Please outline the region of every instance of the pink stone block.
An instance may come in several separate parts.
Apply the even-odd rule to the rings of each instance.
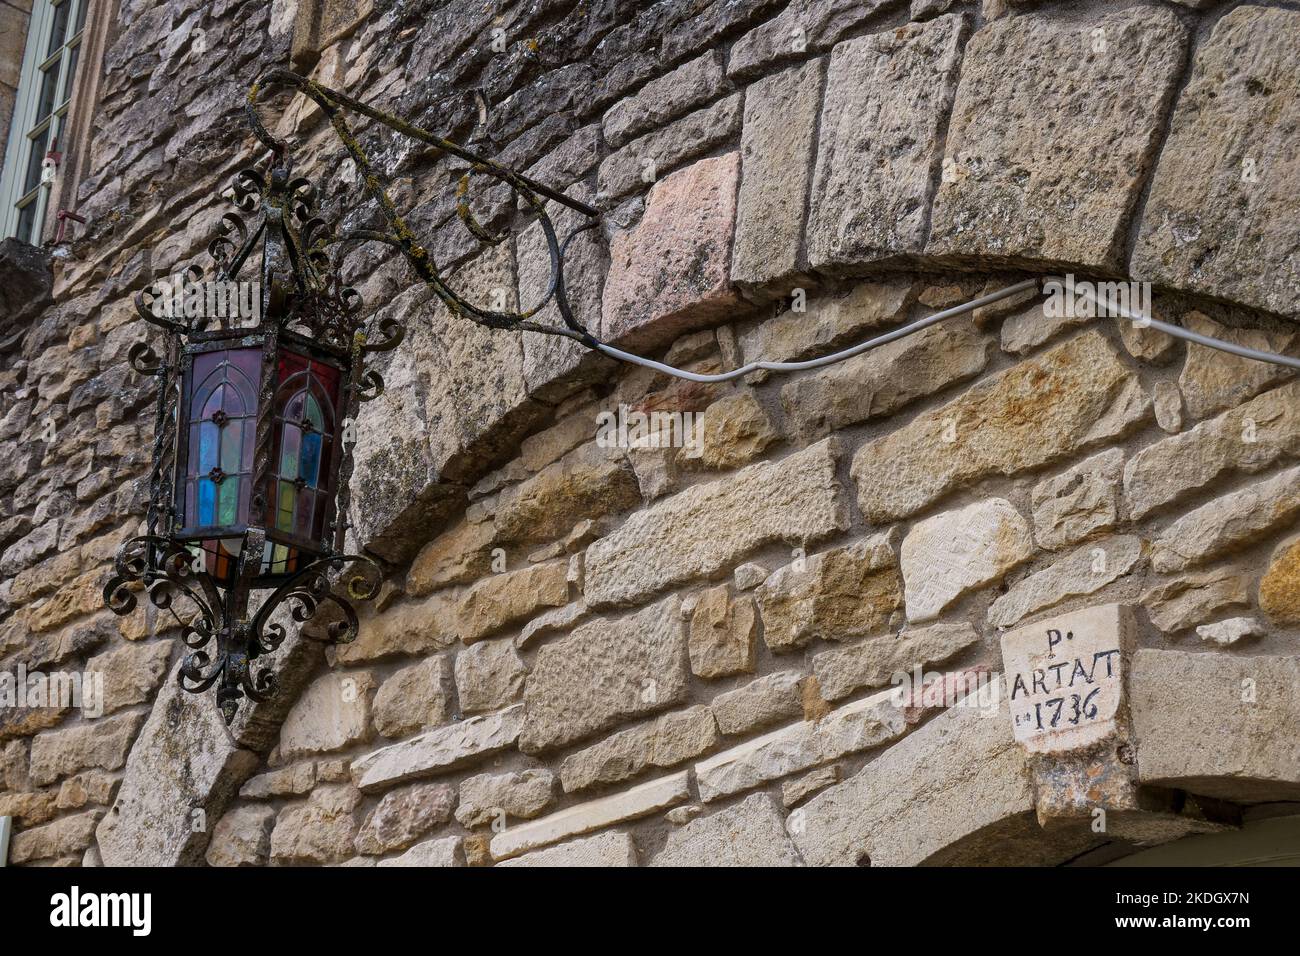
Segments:
[[[728,280],[736,211],[736,198],[740,164],[739,153],[732,152],[720,157],[703,159],[662,179],[651,189],[643,217],[635,227],[615,235],[611,245],[611,265],[604,291],[601,338],[625,348],[650,349],[665,345],[684,333],[715,324],[745,305]]]

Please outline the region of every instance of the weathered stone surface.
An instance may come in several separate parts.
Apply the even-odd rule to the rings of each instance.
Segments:
[[[616,199],[641,188],[648,183],[666,181],[663,173],[729,142],[740,129],[742,122],[741,94],[733,94],[688,115],[661,129],[649,133],[627,144],[603,160],[598,171],[598,198]],[[724,251],[723,271],[727,271],[730,259],[730,248]]]
[[[913,623],[933,620],[948,606],[964,594],[998,580],[1009,571],[1032,556],[1034,549],[1027,522],[1009,501],[999,498],[990,498],[957,510],[940,514],[915,524],[903,541],[900,560],[905,586],[907,617]]]
[[[498,709],[516,701],[522,692],[527,669],[515,648],[513,640],[507,638],[479,643],[461,652],[455,660],[456,684],[461,713],[473,713]]]
[[[453,686],[452,669],[445,656],[436,656],[398,670],[385,680],[376,693],[372,707],[375,728],[382,735],[391,739],[447,723],[451,718],[453,711]]]
[[[736,468],[749,463],[761,456],[765,449],[780,438],[769,416],[751,391],[745,390],[726,395],[706,408],[701,417],[702,441],[698,462],[705,467],[715,469]]]
[[[61,729],[43,732],[34,737],[31,744],[29,773],[33,782],[39,785],[49,784],[62,777],[92,767],[116,771],[126,763],[128,752],[144,719],[144,714],[137,712],[87,721]]]
[[[333,785],[315,789],[306,803],[289,806],[280,812],[271,835],[271,859],[279,864],[302,865],[340,862],[352,856],[357,827],[355,813],[362,795],[350,785]]]
[[[591,837],[576,840],[557,846],[535,851],[512,859],[502,861],[499,866],[532,867],[629,867],[637,865],[636,848],[629,833],[612,831]]]
[[[846,271],[859,264],[921,252],[924,243],[935,167],[941,146],[943,130],[957,81],[961,43],[967,28],[965,18],[953,15],[844,42],[836,46],[829,60],[807,234],[808,257],[813,268]]]
[[[697,786],[701,800],[709,802],[895,739],[906,732],[907,726],[903,711],[894,703],[892,690],[845,705],[817,721],[803,721],[777,730],[697,763],[695,769]]]
[[[1035,486],[1032,493],[1032,502],[1035,538],[1040,546],[1054,551],[1078,542],[1094,533],[1114,528],[1118,520],[1119,486],[1124,464],[1124,453],[1118,449],[1112,449],[1094,456]]]
[[[1300,791],[1300,746],[1294,733],[1281,732],[1300,723],[1300,701],[1294,691],[1300,681],[1300,660],[1294,657],[1252,656],[1145,649],[1135,653],[1130,690],[1138,745],[1138,769],[1142,783],[1174,787],[1217,798],[1247,803],[1274,800],[1294,800]]]
[[[1236,356],[1194,343],[1188,343],[1185,363],[1178,382],[1191,417],[1197,419],[1236,406],[1256,396],[1269,387],[1294,376],[1294,372],[1277,365]],[[1300,339],[1300,334],[1293,331],[1273,331],[1233,328],[1221,325],[1197,311],[1183,317],[1183,326],[1190,331],[1242,346],[1276,354],[1294,354],[1294,346]]]
[[[774,572],[755,592],[764,625],[764,640],[774,651],[785,651],[802,646],[814,638],[843,640],[882,629],[902,603],[902,581],[898,572],[897,535],[887,532],[860,540],[854,544],[802,558]]]
[[[352,775],[359,788],[366,792],[373,792],[413,778],[431,776],[466,764],[481,757],[509,747],[517,741],[524,717],[523,704],[518,704],[497,713],[476,716],[445,727],[432,730],[406,741],[379,749],[353,762]]]
[[[1154,364],[1161,364],[1167,361],[1178,352],[1179,341],[1171,336],[1154,328],[1131,322],[1119,322],[1119,329],[1122,341],[1126,350],[1137,359]],[[1157,313],[1156,318],[1162,317]]]
[[[670,834],[664,849],[651,861],[651,866],[694,867],[740,866],[745,867],[780,867],[801,866],[802,862],[786,830],[781,816],[771,797],[765,794],[754,794],[740,803],[707,816],[698,817]]]
[[[465,865],[464,855],[462,847],[462,838],[458,836],[450,836],[426,841],[418,844],[396,857],[380,861],[375,865],[382,867],[458,867]]]
[[[46,825],[19,831],[13,834],[9,849],[9,864],[20,864],[40,860],[57,859],[80,853],[91,845],[97,822],[103,815],[103,810],[92,810],[81,814],[66,816]]]
[[[1175,383],[1164,381],[1156,383],[1153,389],[1153,409],[1157,424],[1161,429],[1170,434],[1178,434],[1183,429],[1183,408],[1182,395]]]
[[[501,860],[575,836],[644,816],[685,801],[690,795],[688,771],[659,778],[621,792],[571,807],[537,820],[510,827],[492,838],[491,853],[495,859]]]
[[[553,561],[485,577],[472,587],[460,604],[458,630],[461,640],[467,645],[524,619],[545,608],[562,606],[568,603],[567,561]]]
[[[50,821],[57,813],[57,794],[47,791],[23,793],[0,793],[0,816],[11,817],[24,830]]]
[[[1267,570],[1260,583],[1259,594],[1260,609],[1275,623],[1283,626],[1300,624],[1300,536],[1284,542],[1274,551]]]
[[[688,651],[692,673],[707,679],[754,672],[757,616],[753,600],[748,597],[732,598],[726,584],[700,593],[691,614],[688,643]]]
[[[1285,456],[1300,457],[1300,382],[1279,387],[1186,432],[1149,445],[1133,456],[1125,469],[1124,486],[1130,514],[1135,520],[1182,498],[1223,475],[1236,471],[1256,474]]]
[[[1260,622],[1253,618],[1239,617],[1197,627],[1197,635],[1204,641],[1211,641],[1221,646],[1229,646],[1251,637],[1258,637],[1267,633]]]
[[[90,659],[86,666],[87,672],[102,674],[103,713],[110,714],[126,706],[146,702],[157,688],[167,670],[172,649],[170,641],[151,642],[122,645],[116,649]]]
[[[269,857],[271,846],[271,836],[277,813],[272,807],[253,805],[238,807],[222,816],[213,831],[213,835],[205,856],[208,865],[221,867],[265,865]]]
[[[866,444],[854,457],[851,473],[857,483],[859,503],[868,520],[881,523],[915,513],[961,485],[992,475],[1012,475],[1050,463],[1094,444],[1123,435],[1148,416],[1150,403],[1137,378],[1098,331],[1092,330],[982,382],[954,401],[922,414],[889,435]]]
[[[848,647],[833,649],[816,654],[812,660],[813,669],[819,683],[822,696],[831,701],[840,699],[859,689],[880,687],[890,683],[893,675],[900,673],[910,674],[914,668],[941,664],[979,641],[979,635],[970,624],[962,622],[936,624],[920,628],[908,628],[898,635],[872,637]]]
[[[388,608],[382,613],[371,613],[361,618],[358,636],[352,643],[334,647],[335,662],[342,664],[365,663],[398,655],[426,653],[450,646],[456,639],[456,601],[440,593],[420,601],[405,601]]]
[[[556,778],[551,771],[543,769],[528,769],[523,771],[500,774],[484,774],[468,778],[461,783],[459,804],[455,812],[456,819],[467,828],[491,824],[503,815],[508,818],[532,819],[554,804],[557,798]]]
[[[356,851],[361,854],[378,855],[394,850],[407,848],[436,826],[449,820],[456,801],[456,788],[448,784],[418,783],[388,792],[367,816],[355,839]]]
[[[789,670],[770,674],[715,697],[710,704],[722,733],[730,735],[742,734],[780,722],[803,716],[802,688],[806,676],[799,671]]]
[[[1225,608],[1244,606],[1249,603],[1251,578],[1248,574],[1228,568],[1218,568],[1181,576],[1152,587],[1142,595],[1141,601],[1154,625],[1163,632],[1172,634],[1189,628],[1207,619]]]
[[[462,522],[453,529],[440,535],[420,550],[408,570],[405,585],[405,592],[412,597],[421,597],[450,584],[469,583],[487,574],[491,569],[491,549],[495,541],[495,529],[491,522]]]
[[[602,783],[614,783],[630,778],[650,768],[668,768],[699,755],[712,748],[719,738],[716,721],[709,707],[701,705],[681,711],[664,714],[651,721],[618,733],[590,747],[566,757],[560,767],[560,778],[565,792],[574,792]]]
[[[1053,606],[1071,598],[1094,593],[1133,571],[1142,558],[1143,542],[1136,536],[1122,535],[1085,544],[1048,567],[1021,580],[993,602],[988,612],[988,622],[991,627],[1003,628],[1013,626],[1026,617]]]
[[[811,771],[803,776],[782,781],[782,805],[787,809],[792,808],[817,792],[837,783],[843,778],[840,764],[832,764]]]
[[[736,212],[736,186],[739,174],[739,156],[735,153],[699,161],[657,182],[650,192],[642,218],[634,228],[616,233],[611,243],[611,265],[604,291],[602,318],[603,339],[627,348],[653,348],[732,313],[741,303],[729,282],[732,242]]]
[[[955,322],[934,327],[877,348],[785,385],[781,393],[782,404],[795,435],[814,436],[859,423],[888,416],[919,398],[931,395],[957,382],[968,380],[983,371],[987,363],[987,342],[970,323]]]
[[[979,708],[965,705],[948,709],[879,756],[856,775],[812,798],[787,825],[807,865],[855,866],[868,861],[873,866],[916,865],[943,848],[990,825],[1033,808],[1033,792],[1022,751],[1015,745],[1005,703],[987,716]]]
[[[1188,33],[1174,14],[1167,10],[1134,9],[1100,13],[1089,18],[1086,31],[1075,21],[1033,12],[984,25],[967,45],[946,142],[945,175],[935,199],[927,253],[957,257],[998,256],[1014,261],[1034,259],[1066,264],[1120,268],[1128,229],[1156,149],[1163,120],[1183,68]],[[1041,122],[1044,108],[1059,122],[1051,125]],[[1094,49],[1100,37],[1106,49]]]
[[[292,766],[266,772],[250,778],[239,790],[239,796],[248,799],[265,799],[277,797],[294,796],[309,793],[317,782],[316,764],[310,760]]]
[[[97,829],[96,840],[105,866],[172,866],[196,864],[202,859],[211,831],[196,831],[194,811],[203,811],[208,821],[218,821],[232,795],[257,766],[257,756],[235,744],[210,698],[183,692],[173,672],[166,680],[138,737],[135,733],[139,715],[123,715],[109,720],[129,720],[127,739],[135,739],[114,805]]]
[[[740,344],[745,362],[762,360],[783,361],[804,359],[857,339],[862,332],[890,324],[904,317],[915,296],[915,289],[912,281],[895,279],[887,281],[856,283],[844,296],[825,296],[805,301],[803,311],[788,310],[755,325],[741,335]]]
[[[1089,324],[1096,320],[1085,314],[1070,314],[1064,310],[1059,310],[1060,314],[1048,315],[1044,302],[1039,302],[1009,316],[1004,322],[1001,331],[1001,346],[1004,351],[1016,354],[1027,353],[1067,329]]]
[[[754,82],[746,92],[741,144],[742,169],[731,271],[732,281],[745,288],[764,291],[767,296],[784,293],[801,281],[800,251],[826,59],[820,58]]]
[[[309,755],[343,749],[355,743],[365,742],[371,737],[370,716],[374,678],[369,671],[342,671],[323,674],[304,691],[288,714],[281,732],[279,744],[282,757],[287,760]]]
[[[1292,468],[1275,476],[1214,500],[1177,520],[1156,539],[1153,546],[1152,565],[1159,572],[1178,571],[1199,564],[1224,553],[1253,543],[1266,533],[1290,522],[1300,511],[1300,468]]]
[[[526,403],[521,333],[489,329],[452,315],[427,286],[421,284],[396,299],[386,311],[406,326],[406,339],[381,368],[387,388],[379,398],[364,404],[358,417],[352,490],[353,518],[357,540],[389,561],[402,561],[428,539],[422,532],[445,505],[438,482],[462,480],[486,459],[499,439],[523,426],[536,410]],[[450,281],[480,307],[495,302],[498,289],[507,311],[515,309],[515,273],[509,244],[501,244],[458,271]]]
[[[605,729],[631,717],[657,712],[684,699],[687,686],[687,651],[678,598],[671,597],[624,618],[591,620],[575,628],[569,636],[541,647],[525,689],[526,716],[519,748],[530,753],[569,743]]]
[[[777,16],[758,26],[737,40],[728,58],[728,72],[731,77],[746,76],[765,70],[794,56],[804,56],[809,52],[829,49],[849,32],[885,7],[888,0],[794,0]]]
[[[617,148],[632,138],[672,120],[715,97],[722,89],[724,82],[721,53],[716,50],[711,50],[698,58],[688,61],[669,73],[648,83],[635,95],[615,103],[604,115],[602,124],[605,141],[612,148]]]
[[[1154,174],[1131,267],[1137,277],[1233,300],[1284,314],[1300,310],[1295,271],[1277,265],[1292,261],[1300,244],[1300,207],[1295,186],[1298,167],[1293,145],[1300,120],[1300,101],[1294,64],[1300,55],[1300,12],[1244,5],[1216,22],[1210,37],[1198,46],[1192,78],[1182,93]]]
[[[589,615],[590,610],[584,601],[578,600],[564,607],[542,613],[528,622],[521,631],[517,643],[520,648],[526,648],[538,637],[557,632],[566,632]]]
[[[593,443],[587,443],[571,452],[519,485],[506,489],[498,502],[495,519],[497,532],[503,540],[537,541],[552,540],[566,533],[581,519],[594,519],[640,505],[641,495],[635,476],[621,448],[604,449]]]
[[[618,530],[593,544],[587,551],[585,596],[590,605],[629,603],[689,579],[714,575],[761,545],[778,541],[807,543],[845,529],[849,525],[835,470],[840,444],[832,437],[774,463],[757,463],[718,481],[693,487],[632,516]]]

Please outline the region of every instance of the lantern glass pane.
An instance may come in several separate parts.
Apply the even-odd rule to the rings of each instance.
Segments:
[[[341,374],[336,368],[303,355],[282,351],[278,365],[274,432],[276,442],[275,469],[270,488],[271,513],[267,516],[268,530],[281,540],[269,544],[264,555],[264,574],[290,574],[299,568],[302,558],[299,549],[283,542],[284,537],[311,543],[313,551],[325,550],[325,520],[333,489],[329,487],[336,439],[337,411]]]

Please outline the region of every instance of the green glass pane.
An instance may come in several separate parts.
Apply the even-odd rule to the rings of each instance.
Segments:
[[[276,526],[279,530],[291,531],[293,526],[294,507],[296,502],[297,490],[294,485],[287,482],[281,482],[279,490],[279,503]]]
[[[223,471],[233,475],[240,471],[242,444],[242,432],[243,426],[240,420],[227,423],[221,430],[221,458],[220,465]]]
[[[219,498],[218,523],[222,525],[232,525],[236,523],[238,514],[238,503],[239,481],[233,478],[229,478],[222,481],[219,487]]]

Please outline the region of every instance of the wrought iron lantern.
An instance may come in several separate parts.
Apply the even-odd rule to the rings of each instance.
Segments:
[[[388,317],[369,329],[359,295],[340,281],[337,245],[349,239],[393,244],[455,314],[492,327],[529,330],[596,342],[573,318],[565,295],[562,260],[569,238],[595,222],[596,211],[451,143],[286,71],[273,71],[252,88],[247,112],[254,135],[271,150],[265,168],[239,172],[228,196],[238,208],[220,219],[221,234],[207,247],[214,266],[210,280],[197,265],[175,280],[157,282],[136,296],[137,313],[163,332],[162,350],[140,342],[127,355],[133,368],[159,382],[145,533],[122,545],[103,597],[119,615],[134,611],[141,587],[154,605],[173,614],[189,649],[178,674],[183,687],[197,693],[213,688],[226,723],[232,721],[243,698],[264,701],[277,687],[274,673],[254,662],[280,647],[286,631],[272,616],[287,603],[296,622],[306,622],[325,601],[336,607],[326,636],[337,643],[355,639],[359,621],[351,603],[377,594],[381,569],[365,556],[344,553],[357,406],[383,392],[381,375],[364,367],[367,355],[399,346],[405,331]],[[536,212],[551,253],[551,281],[545,298],[528,312],[503,313],[477,308],[452,290],[401,219],[342,116],[346,108],[470,163],[458,190],[460,218],[484,243],[501,241],[474,221],[465,198],[472,175],[506,181]],[[315,187],[292,174],[286,144],[271,137],[253,110],[259,89],[271,80],[289,83],[323,108],[390,226],[387,232],[363,231],[336,238],[315,212]],[[593,217],[560,244],[543,204],[547,197]],[[566,326],[540,325],[531,318],[553,300]],[[254,591],[270,591],[250,613]]]

